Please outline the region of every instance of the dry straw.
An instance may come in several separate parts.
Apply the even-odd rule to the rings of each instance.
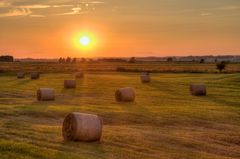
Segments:
[[[56,99],[55,98],[55,93],[54,89],[48,88],[41,88],[37,90],[37,99],[40,101],[48,101]]]
[[[135,90],[131,87],[127,87],[125,88],[121,88],[117,90],[116,89],[115,96],[116,101],[121,102],[133,102],[135,99]]]
[[[206,96],[207,92],[206,87],[204,84],[193,84],[191,85],[190,86],[190,91],[192,95],[199,96]]]
[[[141,74],[140,78],[142,83],[149,83],[151,81],[150,74],[147,72],[145,72]]]
[[[64,83],[64,88],[76,88],[76,80],[65,80]]]
[[[96,141],[100,140],[102,133],[102,121],[100,117],[96,115],[87,114],[74,112],[69,114],[65,117],[62,128],[62,131],[63,137],[65,141]]]

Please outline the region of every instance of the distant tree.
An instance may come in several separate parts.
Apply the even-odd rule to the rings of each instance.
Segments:
[[[220,72],[222,72],[226,67],[226,62],[224,61],[221,62],[216,64],[217,68],[219,71]]]
[[[14,57],[12,56],[7,55],[5,56],[0,56],[0,62],[13,62],[14,61]]]
[[[173,62],[173,58],[172,57],[168,57],[167,60],[167,62]]]
[[[62,63],[63,62],[63,58],[61,56],[58,61],[60,63]]]
[[[72,63],[76,63],[77,62],[77,58],[72,58]]]
[[[87,61],[86,60],[85,58],[81,58],[81,62],[83,63]]]
[[[71,63],[71,59],[72,58],[68,57],[67,56],[66,63]]]
[[[136,58],[135,57],[131,57],[128,62],[131,63],[136,63]]]
[[[65,63],[66,62],[65,58],[62,58],[62,63]]]
[[[215,63],[219,62],[218,61],[217,57],[215,60]]]
[[[88,62],[93,62],[93,59],[89,58],[91,59],[88,59]]]
[[[205,63],[205,59],[201,59],[200,62],[201,63]]]

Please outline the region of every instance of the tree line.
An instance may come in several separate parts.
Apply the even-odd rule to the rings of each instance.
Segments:
[[[66,58],[60,57],[58,61],[60,63],[76,63],[77,62],[77,58],[73,58],[69,57]]]
[[[0,62],[14,62],[14,57],[9,55],[2,55],[4,56],[0,56]]]

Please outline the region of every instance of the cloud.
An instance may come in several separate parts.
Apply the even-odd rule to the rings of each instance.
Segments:
[[[70,15],[85,14],[95,10],[95,5],[98,5],[106,3],[102,1],[77,2],[79,3],[75,4],[77,3],[72,4],[70,4],[74,2],[68,0],[60,1],[49,1],[52,3],[48,3],[42,4],[44,3],[34,4],[33,2],[27,1],[13,1],[1,0],[0,3],[0,12],[2,8],[2,10],[6,11],[2,13],[0,13],[0,17],[5,17],[22,16],[41,17],[43,17],[50,16],[46,14],[48,12],[43,12],[44,15],[34,14],[35,13],[35,9],[39,9],[44,10],[54,8],[68,8],[72,11],[66,12],[66,9],[62,10],[63,13],[53,14],[49,15]]]
[[[60,8],[69,7],[73,7],[75,5],[52,5],[53,8]]]
[[[240,6],[223,6],[225,7],[213,8],[215,10],[236,10],[240,9]]]
[[[32,13],[30,9],[10,9],[12,10],[8,10],[10,11],[6,13],[2,13],[1,12],[0,17],[8,17],[19,16],[23,16],[30,15]]]
[[[32,15],[34,14],[28,16],[33,17],[35,17],[42,18],[47,16],[41,15]]]
[[[59,14],[55,14],[58,15],[72,15],[85,14],[89,12],[87,11],[83,11],[82,8],[78,7],[79,8],[74,8],[70,9],[73,11]]]
[[[106,2],[100,1],[91,1],[87,2],[79,2],[79,4],[104,4]]]
[[[100,1],[93,1],[88,3],[92,4],[104,4],[106,2]]]
[[[43,9],[52,7],[49,5],[45,5],[39,4],[37,5],[24,5],[14,7],[16,8],[22,8],[35,9]]]

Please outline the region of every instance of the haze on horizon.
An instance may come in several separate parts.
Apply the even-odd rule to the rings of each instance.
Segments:
[[[219,55],[240,55],[240,0],[137,0],[103,0],[99,1],[93,0],[0,0],[0,54],[10,54],[16,57],[50,58],[71,56],[76,57],[114,57],[137,56],[159,56],[204,55],[208,54]],[[74,46],[74,39],[82,32],[89,32],[94,38],[97,44],[88,50],[84,50]]]

